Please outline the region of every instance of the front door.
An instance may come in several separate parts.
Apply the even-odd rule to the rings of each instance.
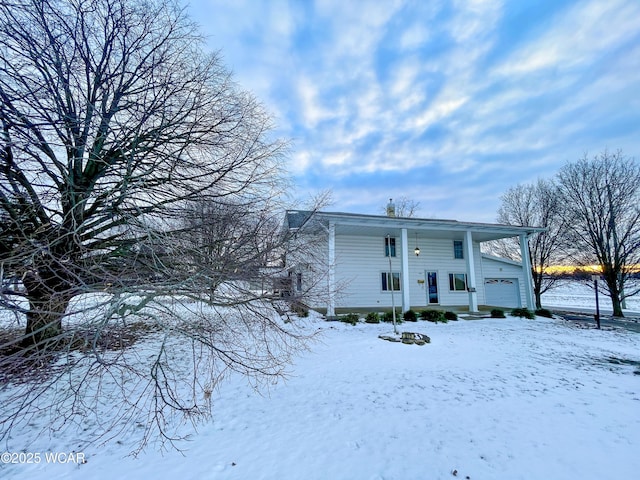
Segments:
[[[427,281],[427,298],[429,304],[438,304],[439,302],[438,290],[437,281],[437,272],[432,271],[426,273]]]

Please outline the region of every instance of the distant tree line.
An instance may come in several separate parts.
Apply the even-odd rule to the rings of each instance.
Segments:
[[[562,167],[554,178],[512,187],[502,196],[497,218],[500,223],[512,225],[528,225],[546,227],[547,231],[531,236],[528,240],[536,306],[542,307],[542,294],[555,286],[558,279],[568,277],[567,273],[553,273],[552,267],[558,265],[572,265],[576,267],[572,277],[590,280],[593,271],[590,267],[596,265],[602,280],[603,292],[610,297],[614,316],[623,316],[622,306],[625,299],[639,293],[638,273],[640,262],[640,166],[635,159],[625,156],[621,151],[611,152],[605,151],[590,158],[586,155],[577,161],[569,163]],[[489,248],[493,253],[519,260],[520,250],[514,242],[506,240],[493,243]]]

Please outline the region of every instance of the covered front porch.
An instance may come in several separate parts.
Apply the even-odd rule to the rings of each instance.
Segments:
[[[519,237],[523,276],[522,285],[524,290],[522,305],[530,309],[534,308],[533,290],[530,273],[528,236],[543,229],[536,228],[474,223],[465,223],[455,221],[388,217],[338,213],[334,214],[322,212],[328,234],[329,296],[325,314],[331,317],[343,312],[389,311],[393,305],[401,310],[430,308],[477,313],[492,307],[480,301],[485,299],[481,258],[479,246],[482,242],[511,237]],[[336,255],[336,238],[359,238],[363,241],[363,250],[372,247],[364,245],[368,239],[387,239],[389,245],[397,246],[397,256],[388,256],[389,281],[395,281],[398,276],[402,288],[391,287],[384,294],[386,299],[391,298],[391,304],[366,304],[342,300],[337,302],[337,291],[336,268],[346,260]],[[429,287],[430,266],[438,262],[442,276],[453,270],[463,272],[463,287],[459,288],[459,280],[456,276],[455,294],[457,302],[438,301],[436,306],[425,303],[424,289]],[[461,254],[455,261],[447,260],[454,268],[439,258],[434,260],[436,244],[442,245],[446,241],[459,243]],[[439,278],[440,285],[446,284],[448,278]],[[461,294],[465,299],[461,303]]]

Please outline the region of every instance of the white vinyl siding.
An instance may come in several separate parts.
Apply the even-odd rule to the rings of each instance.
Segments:
[[[526,305],[526,297],[524,283],[524,278],[522,268],[517,262],[502,259],[498,259],[487,256],[482,257],[482,273],[484,279],[518,279],[519,300],[520,305]],[[482,304],[487,304],[485,300]]]
[[[400,273],[402,279],[402,253],[401,242],[396,241],[396,257],[385,257],[385,248],[384,236],[335,234],[335,283],[337,287],[336,308],[378,308],[380,312],[391,308],[391,292],[382,290],[382,272],[390,272],[389,260],[391,260],[391,271]],[[433,272],[437,274],[439,305],[463,306],[468,305],[469,297],[467,292],[449,290],[449,273],[466,273],[466,260],[453,258],[453,238],[431,238],[420,235],[416,238],[410,234],[408,283],[400,285],[402,290],[408,289],[412,307],[419,308],[428,306],[427,283],[426,272]],[[518,278],[522,297],[524,299],[522,270],[520,266],[492,260],[482,256],[478,242],[473,242],[473,249],[478,305],[485,305],[484,278]],[[395,291],[394,304],[401,306],[402,296],[399,291]],[[420,256],[416,257],[413,252],[415,242],[420,248]],[[305,273],[304,282],[311,278]],[[327,285],[326,281],[321,281],[322,285]],[[318,307],[326,306],[321,303]]]
[[[427,279],[425,275],[429,271],[437,273],[438,292],[440,305],[468,305],[469,296],[457,291],[450,291],[448,273],[466,273],[466,259],[453,259],[453,239],[437,239],[419,236],[417,242],[421,249],[420,256],[410,255],[409,260],[409,284],[412,307],[423,307],[428,304],[427,291]],[[478,244],[474,242],[473,246],[475,273],[476,271],[476,285],[482,285],[480,249]],[[484,297],[481,292],[482,289],[478,289],[478,302],[481,303]],[[424,283],[419,283],[418,280],[424,280]]]
[[[390,291],[383,291],[381,284],[381,273],[391,271],[396,273],[401,271],[401,246],[399,241],[396,245],[396,256],[388,257],[384,255],[384,236],[358,236],[336,235],[335,244],[336,257],[335,262],[335,279],[338,290],[336,307],[379,307],[381,311],[390,308],[392,303]],[[399,305],[401,300],[399,292],[396,292],[395,304]],[[389,265],[391,259],[391,270]]]

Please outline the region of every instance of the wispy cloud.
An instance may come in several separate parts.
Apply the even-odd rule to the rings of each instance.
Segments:
[[[525,75],[550,69],[566,70],[590,64],[600,56],[605,55],[638,35],[638,26],[640,15],[640,3],[622,0],[592,0],[588,2],[579,2],[566,8],[553,22],[550,28],[541,31],[538,37],[533,39],[517,51],[498,68],[498,73],[505,75]]]
[[[637,156],[637,139],[640,132],[640,92],[640,3],[636,0],[559,0],[546,5],[498,0],[370,1],[318,0],[314,2],[192,0],[200,20],[235,72],[238,81],[255,92],[275,115],[280,126],[278,133],[293,140],[290,169],[304,190],[335,188],[335,198],[346,207],[373,212],[388,199],[388,191],[409,192],[432,211],[471,220],[467,213],[493,220],[500,192],[512,184],[552,175],[563,162],[608,146],[629,149],[628,154]],[[472,211],[463,198],[474,198]]]

